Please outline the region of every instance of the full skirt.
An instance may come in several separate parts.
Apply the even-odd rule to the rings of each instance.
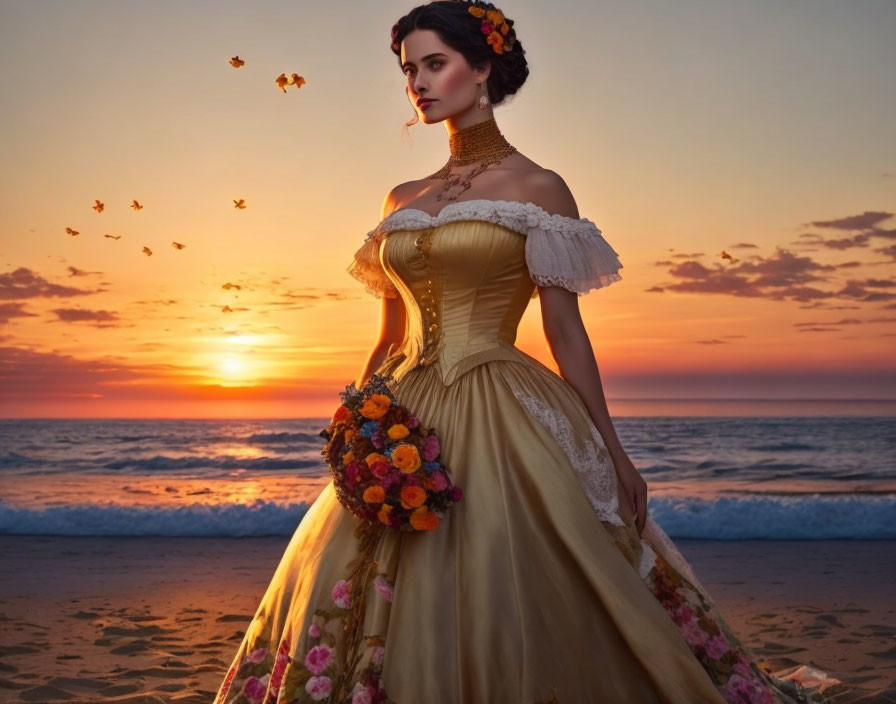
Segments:
[[[435,365],[417,367],[389,384],[396,398],[439,435],[442,463],[464,494],[434,530],[401,533],[387,529],[367,556],[370,578],[359,594],[351,594],[347,570],[361,560],[360,520],[339,504],[331,481],[312,504],[291,539],[218,691],[214,704],[290,704],[298,702],[429,704],[647,703],[684,704],[791,704],[810,700],[797,681],[774,678],[729,629],[712,600],[674,544],[649,516],[643,535],[639,535],[607,451],[580,397],[566,381],[533,358],[519,351],[519,360],[497,359],[479,364],[445,387]]]

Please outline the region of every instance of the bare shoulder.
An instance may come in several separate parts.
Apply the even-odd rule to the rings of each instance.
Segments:
[[[397,185],[390,190],[383,201],[381,215],[382,220],[387,217],[404,202],[416,195],[419,191],[424,180],[411,180]]]
[[[578,219],[579,215],[578,208],[573,195],[563,178],[553,170],[540,168],[542,169],[526,169],[521,175],[520,186],[523,192],[523,200],[535,203],[550,214],[556,214]]]

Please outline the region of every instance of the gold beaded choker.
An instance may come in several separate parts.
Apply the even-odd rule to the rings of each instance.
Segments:
[[[504,158],[517,151],[502,135],[494,118],[491,118],[458,131],[449,137],[450,157],[446,163],[440,170],[427,178],[434,179],[448,179],[443,191],[437,195],[437,200],[453,200],[470,187],[470,181],[489,166],[500,163]],[[451,170],[456,166],[468,165],[477,162],[482,162],[465,177],[451,174]],[[444,193],[450,189],[459,187],[461,190],[451,195]]]

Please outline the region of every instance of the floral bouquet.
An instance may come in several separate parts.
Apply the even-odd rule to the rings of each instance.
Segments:
[[[319,434],[328,440],[322,452],[333,474],[335,491],[340,502],[356,516],[374,524],[378,522],[399,531],[432,530],[438,526],[442,514],[462,497],[462,490],[451,482],[440,458],[440,444],[434,429],[421,426],[419,419],[405,407],[399,404],[386,384],[387,377],[375,373],[360,391],[352,382],[340,396],[342,401],[329,426]]]

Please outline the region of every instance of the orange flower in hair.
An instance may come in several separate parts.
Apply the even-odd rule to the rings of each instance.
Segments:
[[[492,46],[494,51],[499,54],[502,54],[504,50],[504,42],[503,38],[499,32],[491,32],[487,38],[487,42]]]
[[[502,12],[497,9],[489,9],[478,3],[471,3],[468,7],[468,12],[475,17],[481,19],[480,28],[482,33],[486,35],[487,42],[497,54],[502,54],[511,50],[513,45],[513,37],[509,34],[511,28]]]

